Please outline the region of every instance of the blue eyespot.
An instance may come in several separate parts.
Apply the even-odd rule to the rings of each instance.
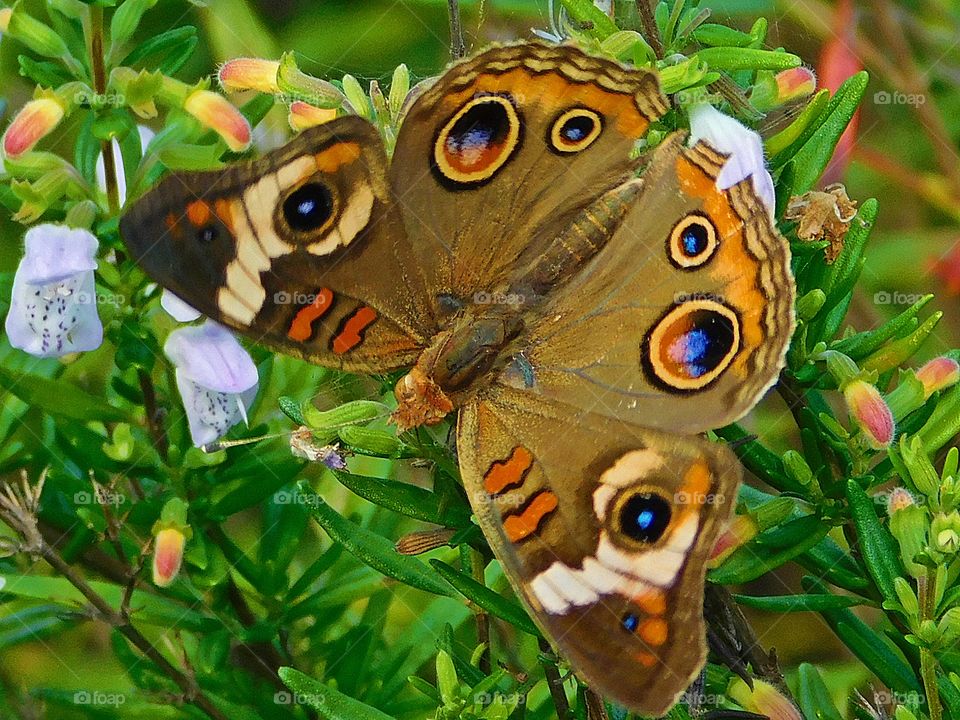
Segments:
[[[627,536],[635,541],[645,543],[654,543],[661,537],[669,525],[671,517],[671,509],[667,500],[658,494],[650,492],[638,492],[629,497],[620,507],[619,518],[620,530]]]
[[[671,262],[676,266],[682,269],[688,270],[700,267],[709,261],[714,255],[719,243],[719,238],[716,228],[708,216],[700,212],[693,212],[681,219],[672,229],[667,246]]]
[[[633,613],[626,613],[623,617],[621,622],[624,629],[631,633],[635,632],[639,625],[639,617]]]
[[[696,257],[706,250],[708,245],[709,239],[707,231],[705,227],[699,224],[692,224],[684,230],[681,237],[683,252],[689,257]]]
[[[334,203],[331,191],[324,185],[320,183],[309,183],[302,186],[288,196],[284,202],[282,210],[287,223],[293,230],[301,232],[310,232],[319,229],[330,219],[334,210]]]

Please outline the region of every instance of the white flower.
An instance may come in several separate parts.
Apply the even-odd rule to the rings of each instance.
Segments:
[[[118,141],[112,139],[114,164],[118,188],[119,202],[122,207],[125,203],[127,187],[121,151]],[[141,152],[145,152],[147,147],[156,134],[148,126],[138,125],[137,130],[140,138]],[[106,193],[105,166],[102,152],[97,158],[96,171],[97,184],[102,192]]]
[[[773,180],[766,168],[762,140],[758,134],[735,119],[720,112],[710,105],[703,103],[689,107],[691,145],[700,140],[706,140],[715,150],[730,155],[717,179],[717,188],[725,190],[747,178],[752,178],[754,191],[765,204],[772,219],[775,209],[775,196]]]
[[[248,353],[228,330],[213,321],[207,320],[201,325],[178,328],[171,333],[164,347],[164,352],[176,367],[176,381],[186,412],[192,440],[198,447],[217,441],[233,426],[246,419],[246,409],[254,400],[258,387],[257,369]]]
[[[15,274],[10,307],[6,320],[5,329],[12,345],[38,357],[58,357],[69,353],[96,349],[103,341],[103,327],[97,312],[94,276],[98,239],[86,229],[71,229],[63,225],[44,224],[30,228],[25,237],[25,254]]]
[[[178,322],[192,322],[200,318],[202,314],[169,290],[163,289],[160,302],[162,308]]]

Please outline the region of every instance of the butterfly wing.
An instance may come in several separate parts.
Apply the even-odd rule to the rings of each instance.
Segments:
[[[526,392],[501,387],[492,389],[460,411],[458,445],[463,480],[478,519],[502,566],[548,639],[598,692],[641,714],[662,716],[676,701],[703,665],[706,657],[702,612],[705,562],[733,506],[741,473],[736,457],[724,447],[697,438],[669,435],[588,412],[572,416],[567,406],[547,402]]]
[[[132,256],[153,279],[202,312],[264,344],[323,365],[361,372],[378,372],[411,364],[434,330],[423,300],[425,291],[414,272],[408,240],[386,180],[387,161],[378,131],[359,117],[344,117],[304,132],[289,144],[252,162],[238,163],[219,171],[172,174],[132,206],[121,220],[121,233]]]
[[[413,102],[402,122],[390,171],[390,181],[403,206],[408,235],[416,240],[414,251],[420,256],[435,314],[439,316],[500,283],[523,250],[543,237],[545,227],[559,227],[581,207],[635,172],[630,150],[652,122],[669,108],[654,74],[643,69],[628,69],[610,60],[588,56],[573,47],[534,43],[497,47],[455,65]]]
[[[697,433],[734,421],[750,409],[777,377],[792,333],[794,289],[788,243],[777,231],[763,202],[756,196],[749,178],[723,191],[716,182],[726,158],[703,141],[688,149],[679,134],[662,143],[642,176],[640,193],[607,243],[567,282],[552,292],[529,325],[528,336],[501,381],[557,402],[661,430]]]

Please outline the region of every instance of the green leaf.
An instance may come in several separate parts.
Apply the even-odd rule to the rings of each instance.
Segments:
[[[694,56],[707,64],[710,69],[715,70],[735,71],[746,70],[764,70],[779,71],[798,67],[802,65],[801,57],[788,53],[746,48],[710,47],[695,52]]]
[[[25,402],[56,417],[65,417],[85,421],[96,420],[134,422],[127,413],[99,397],[91,395],[60,379],[49,379],[24,372],[13,374],[0,367],[0,386]]]
[[[899,547],[889,531],[880,523],[873,501],[853,479],[847,481],[846,493],[852,518],[857,531],[861,554],[868,571],[885,599],[893,601],[898,600],[894,579],[904,574],[899,562]]]
[[[733,596],[738,603],[746,606],[768,612],[782,613],[795,612],[818,612],[824,610],[846,608],[867,604],[864,599],[855,597],[832,595],[802,595],[795,595],[771,596],[773,597],[737,595]]]
[[[452,506],[437,494],[407,482],[402,482],[372,478],[344,472],[335,472],[339,481],[353,492],[375,504],[407,516],[428,522],[449,527],[462,527],[470,522],[471,511],[465,504]]]
[[[782,155],[784,162],[792,157],[792,154],[783,152],[802,139],[806,133],[811,132],[817,121],[825,111],[829,103],[829,90],[823,89],[816,93],[792,123],[778,133],[767,139],[764,143],[768,155],[771,159],[771,164],[775,167],[781,165],[778,161]]]
[[[619,30],[611,18],[594,4],[591,0],[561,0],[561,4],[567,11],[572,20],[581,25],[587,33],[601,41]]]
[[[342,544],[346,549],[363,562],[382,573],[414,587],[439,595],[452,596],[449,586],[436,571],[413,557],[400,555],[390,541],[345,519],[316,494],[305,481],[298,483],[298,491],[306,500],[314,517],[333,540]]]
[[[346,695],[319,681],[301,672],[289,667],[281,667],[278,671],[279,677],[292,692],[299,703],[306,704],[315,710],[326,720],[394,720],[390,716],[373,707]]]
[[[198,42],[197,29],[192,26],[184,26],[172,29],[150,38],[135,48],[121,61],[120,65],[127,66],[148,66],[152,69],[159,69],[165,64],[169,64],[180,58],[187,47],[194,48]],[[173,74],[168,68],[164,68],[164,74]]]
[[[306,424],[300,408],[300,403],[289,396],[282,396],[278,398],[278,404],[282,412],[295,423],[301,426]]]
[[[764,533],[734,552],[721,566],[710,571],[708,577],[711,582],[722,584],[738,584],[751,581],[777,568],[805,552],[822,540],[830,529],[828,525],[822,522],[817,522],[814,528],[810,526],[808,516],[787,523],[788,528],[787,533],[793,535],[795,530],[803,529],[802,537],[794,544],[772,552],[770,547],[763,542]],[[794,525],[802,522],[802,526]]]
[[[896,692],[920,692],[920,684],[912,669],[901,653],[888,638],[877,633],[848,609],[824,610],[821,614],[838,638],[884,683]],[[804,589],[811,593],[826,593],[826,588],[814,578],[805,577],[802,582]]]
[[[804,144],[796,153],[793,158],[796,170],[794,182],[791,192],[795,195],[805,193],[813,187],[832,157],[841,136],[856,112],[865,91],[869,77],[866,72],[860,72],[850,78],[839,88],[828,106],[825,119],[813,137]]]
[[[458,592],[481,608],[529,634],[539,636],[540,632],[524,610],[517,604],[506,599],[497,593],[466,574],[460,572],[451,566],[439,560],[434,559],[429,562],[446,581],[450,583]]]
[[[808,663],[802,663],[798,670],[798,686],[797,699],[801,710],[806,720],[844,720],[834,705],[829,691],[816,668]]]

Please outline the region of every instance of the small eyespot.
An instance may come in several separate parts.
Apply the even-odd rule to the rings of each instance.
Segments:
[[[599,136],[602,130],[603,123],[600,115],[592,110],[577,107],[565,111],[559,115],[552,125],[548,137],[549,146],[554,150],[561,153],[574,153],[582,151],[591,145]]]
[[[644,341],[642,349],[642,363],[653,381],[668,390],[691,391],[706,388],[727,369],[740,349],[740,321],[735,311],[714,299],[689,300],[670,309],[650,331]]]
[[[206,226],[198,230],[197,234],[197,238],[201,243],[208,244],[216,240],[219,234],[216,227],[211,225],[212,226]]]
[[[622,627],[628,632],[633,633],[638,629],[640,619],[639,616],[633,613],[626,613],[621,620]]]
[[[670,504],[664,497],[654,492],[646,491],[632,493],[619,503],[619,508],[617,516],[618,528],[622,533],[632,540],[639,543],[650,544],[656,543],[662,536],[670,524],[671,516],[671,509]]]
[[[502,94],[494,95],[477,96],[460,108],[443,127],[435,140],[433,152],[433,167],[442,182],[465,186],[476,186],[490,180],[499,169],[504,166],[520,145],[521,123],[511,97]]]
[[[703,265],[712,258],[718,245],[717,231],[709,218],[699,213],[694,213],[685,217],[676,224],[672,230],[668,242],[668,252],[671,262],[676,266],[682,269],[687,270],[699,267]]]
[[[331,219],[334,213],[334,200],[331,192],[327,186],[321,183],[308,183],[303,185],[289,195],[284,201],[282,210],[283,216],[287,223],[294,231],[307,233],[314,232],[324,227]]]

